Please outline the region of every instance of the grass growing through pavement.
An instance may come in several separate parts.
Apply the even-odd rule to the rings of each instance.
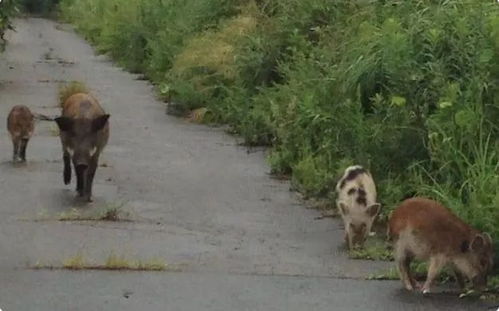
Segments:
[[[38,222],[47,221],[98,221],[121,222],[132,222],[130,213],[124,210],[124,203],[108,203],[108,204],[91,208],[75,208],[53,215],[46,210],[42,210],[34,220]],[[21,220],[33,220],[30,218],[24,218]]]
[[[113,251],[102,264],[94,263],[87,260],[85,258],[81,253],[79,253],[62,261],[60,265],[46,265],[38,263],[31,268],[36,269],[52,269],[75,270],[116,270],[139,271],[178,271],[180,267],[168,265],[163,259],[156,258],[145,260],[131,260],[122,255],[116,255]]]
[[[55,219],[59,221],[116,221],[131,221],[126,217],[130,216],[128,214],[122,211],[124,204],[117,204],[114,203],[103,206],[105,207],[87,210],[77,209],[74,208],[67,212],[63,212],[57,215]]]

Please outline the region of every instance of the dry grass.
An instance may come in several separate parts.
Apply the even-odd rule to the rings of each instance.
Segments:
[[[55,220],[62,221],[111,221],[115,222],[120,221],[131,221],[127,217],[128,215],[123,212],[122,208],[125,204],[113,204],[115,203],[106,205],[102,208],[98,208],[87,210],[76,209],[74,208],[67,212],[63,212],[56,216]]]
[[[204,108],[199,108],[194,110],[190,112],[187,118],[187,119],[189,122],[198,123],[202,123],[205,119],[205,117],[209,112],[207,108],[203,107]]]
[[[203,68],[220,75],[228,79],[233,79],[237,74],[237,70],[235,64],[235,46],[239,40],[256,29],[257,23],[255,4],[251,1],[244,13],[231,19],[216,31],[207,31],[189,41],[183,50],[175,59],[172,70],[176,75],[182,75],[189,72],[193,69]],[[204,77],[197,81],[193,81],[197,86],[198,89],[202,88]]]
[[[86,87],[84,83],[76,81],[73,81],[65,85],[62,85],[59,89],[58,95],[59,101],[60,106],[62,106],[67,99],[71,96],[78,93],[87,93],[89,92],[87,87]]]
[[[132,222],[130,213],[123,210],[124,203],[111,203],[101,207],[97,207],[89,209],[82,209],[74,208],[54,215],[46,210],[40,211],[35,219],[24,218],[21,220],[30,221],[42,222],[45,221],[97,221],[120,222]]]
[[[83,269],[85,266],[86,265],[85,260],[82,254],[78,254],[74,256],[67,259],[62,262],[62,266],[64,269],[77,270]]]
[[[163,260],[159,258],[155,258],[146,260],[128,260],[124,255],[119,256],[112,252],[107,258],[103,264],[94,263],[87,261],[81,253],[62,261],[60,266],[54,265],[45,265],[38,263],[31,268],[36,269],[46,269],[79,270],[111,270],[134,271],[180,271],[179,266],[173,266],[169,265]]]

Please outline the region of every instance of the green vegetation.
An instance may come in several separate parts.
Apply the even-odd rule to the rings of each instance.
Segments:
[[[352,250],[349,253],[349,257],[352,259],[377,260],[388,261],[393,261],[393,252],[389,244],[379,238],[372,238],[367,240],[364,247]]]
[[[42,14],[47,14],[53,10],[59,2],[59,0],[19,0],[19,1],[22,5],[25,11],[29,13]]]
[[[5,48],[6,41],[4,36],[6,31],[10,29],[10,30],[14,30],[11,20],[14,16],[18,14],[18,4],[17,0],[4,0],[0,2],[0,52]]]
[[[378,184],[380,200],[384,205],[382,219],[402,198],[418,194],[432,197],[441,201],[470,223],[499,239],[499,128],[496,121],[499,116],[499,6],[495,1],[466,0],[426,1],[381,0],[377,1],[277,0],[243,1],[239,0],[61,0],[60,7],[63,18],[70,22],[103,53],[107,53],[128,70],[142,73],[156,84],[161,96],[175,103],[175,109],[186,114],[195,110],[194,119],[227,124],[250,145],[268,145],[272,147],[269,159],[273,173],[290,176],[295,187],[308,196],[330,196],[336,179],[347,165],[358,163],[370,168]]]

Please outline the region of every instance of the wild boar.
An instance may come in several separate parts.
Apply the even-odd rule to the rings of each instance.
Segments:
[[[419,287],[410,272],[410,263],[414,259],[429,261],[427,277],[422,289],[423,294],[429,293],[433,281],[443,267],[447,265],[453,268],[459,285],[462,289],[465,285],[465,278],[471,281],[474,287],[480,290],[484,288],[487,282],[487,276],[493,265],[493,250],[491,237],[486,233],[482,233],[468,225],[451,212],[452,211],[437,202],[426,198],[415,197],[403,201],[398,208],[394,210],[389,220],[388,233],[390,238],[394,243],[394,255],[402,282],[407,290],[413,290]]]
[[[77,180],[76,190],[79,196],[88,202],[92,202],[92,186],[100,154],[108,142],[109,134],[109,124],[108,120],[110,115],[106,114],[96,99],[87,93],[76,93],[69,95],[68,93],[62,105],[62,116],[54,118],[60,130],[60,138],[62,143],[64,167],[64,183],[69,184],[71,180],[71,162],[72,160]]]
[[[377,193],[373,178],[369,172],[361,166],[356,165],[347,168],[342,177],[338,182],[336,186],[337,200],[337,208],[343,220],[345,229],[345,240],[350,250],[358,245],[362,247],[366,239],[370,232],[375,218],[380,211],[381,205],[376,202]]]
[[[26,151],[27,145],[34,131],[34,122],[35,124],[34,116],[31,112],[29,108],[23,105],[15,105],[11,110],[8,116],[7,121],[7,127],[11,137],[13,144],[13,160],[14,164],[16,161],[25,162],[26,160]]]

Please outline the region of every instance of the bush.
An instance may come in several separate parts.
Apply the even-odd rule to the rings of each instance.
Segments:
[[[228,124],[250,144],[272,146],[269,159],[273,172],[291,175],[293,184],[306,195],[329,195],[337,178],[345,167],[352,164],[362,164],[372,171],[378,184],[380,201],[384,204],[383,218],[402,199],[415,195],[431,196],[445,203],[470,223],[499,237],[499,224],[498,129],[495,121],[499,115],[499,5],[476,0],[458,1],[398,1],[260,0],[256,1],[136,0],[61,0],[62,13],[102,52],[109,54],[129,70],[145,73],[168,98],[172,97],[184,112],[200,108],[210,112],[210,120]]]
[[[50,12],[55,9],[59,2],[59,0],[20,0],[20,1],[24,8],[28,13],[35,13],[46,14]]]
[[[4,49],[6,42],[4,35],[5,35],[5,31],[10,30],[14,30],[10,19],[18,13],[18,5],[17,0],[5,0],[0,3],[0,52]]]

